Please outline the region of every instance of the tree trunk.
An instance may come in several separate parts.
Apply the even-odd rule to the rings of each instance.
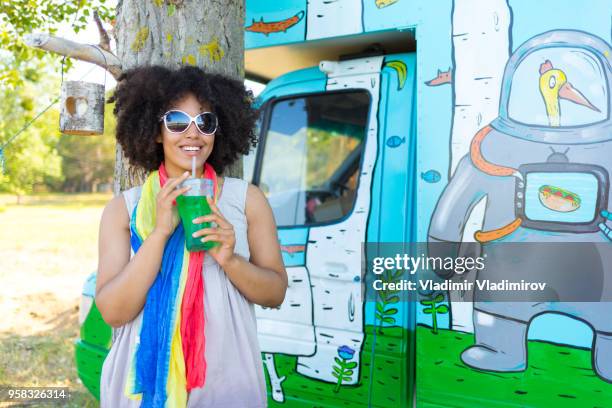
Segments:
[[[454,0],[452,22],[454,72],[453,77],[454,104],[451,143],[451,161],[450,174],[452,175],[459,161],[468,153],[470,143],[477,131],[487,125],[498,116],[501,85],[504,69],[510,54],[510,31],[512,15],[507,0]],[[452,329],[473,332],[472,305],[454,291],[451,294],[452,309]],[[474,241],[474,232],[482,228],[486,201],[485,197],[474,208],[466,224],[462,241]],[[475,272],[453,278],[457,280],[475,281]]]
[[[244,0],[154,0],[150,1],[120,0],[117,6],[117,14],[114,32],[117,45],[117,56],[121,61],[123,70],[145,65],[162,65],[173,68],[188,64],[202,67],[208,71],[222,74],[239,79],[244,78]],[[143,182],[145,174],[127,163],[120,146],[117,145],[114,194]],[[242,177],[240,160],[228,170],[228,175]]]

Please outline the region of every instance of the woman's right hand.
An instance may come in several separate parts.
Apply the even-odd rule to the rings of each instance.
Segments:
[[[157,202],[156,209],[156,222],[155,231],[165,236],[166,238],[172,235],[180,220],[177,209],[173,203],[177,197],[190,189],[190,187],[184,187],[178,190],[176,187],[190,176],[190,172],[185,172],[180,178],[169,178],[162,189],[158,193],[156,198]]]

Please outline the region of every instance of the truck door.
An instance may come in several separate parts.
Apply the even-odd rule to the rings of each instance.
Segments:
[[[369,261],[373,256],[389,256],[416,251],[418,246],[408,244],[415,241],[416,175],[416,148],[415,53],[385,56],[381,77],[381,87],[379,109],[378,155],[372,182],[372,203],[368,220],[366,252]],[[370,392],[367,406],[398,407],[413,407],[415,358],[415,308],[411,292],[394,290],[372,290],[373,279],[384,281],[396,281],[402,279],[411,279],[410,275],[396,271],[386,271],[374,277],[371,272],[366,280],[364,329],[365,337],[362,360],[370,362]],[[430,174],[421,177],[435,177]]]
[[[259,339],[272,400],[271,405],[288,401],[301,406],[363,406],[371,399],[372,359],[371,347],[364,355],[364,301],[363,292],[362,243],[368,239],[368,220],[373,202],[373,174],[380,147],[378,114],[384,56],[337,62],[322,62],[320,68],[325,74],[324,89],[314,89],[322,84],[313,78],[313,87],[309,90],[304,79],[308,72],[302,72],[299,84],[290,82],[264,93],[265,106],[260,143],[253,181],[266,194],[275,215],[283,257],[289,276],[289,286],[284,303],[277,309],[257,307]]]

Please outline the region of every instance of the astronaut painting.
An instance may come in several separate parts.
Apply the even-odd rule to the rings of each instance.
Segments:
[[[533,37],[517,49],[506,65],[501,91],[499,116],[473,136],[468,154],[463,157],[437,203],[429,229],[429,242],[461,242],[468,217],[478,202],[486,196],[486,207],[482,227],[474,236],[485,255],[522,243],[520,254],[513,253],[511,262],[503,262],[502,257],[492,258],[476,278],[497,281],[510,278],[547,281],[548,287],[542,301],[513,298],[503,302],[491,302],[475,288],[473,317],[475,344],[463,351],[461,358],[464,363],[478,369],[503,372],[522,371],[527,367],[526,337],[530,322],[542,313],[559,313],[586,323],[594,330],[593,368],[599,377],[612,383],[612,250],[610,173],[612,169],[612,121],[610,117],[612,72],[611,63],[612,50],[603,40],[581,31],[555,30]]]

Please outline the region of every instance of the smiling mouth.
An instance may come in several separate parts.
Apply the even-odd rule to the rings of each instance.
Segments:
[[[185,152],[191,153],[192,152],[198,152],[203,148],[200,146],[183,146],[179,148]]]

